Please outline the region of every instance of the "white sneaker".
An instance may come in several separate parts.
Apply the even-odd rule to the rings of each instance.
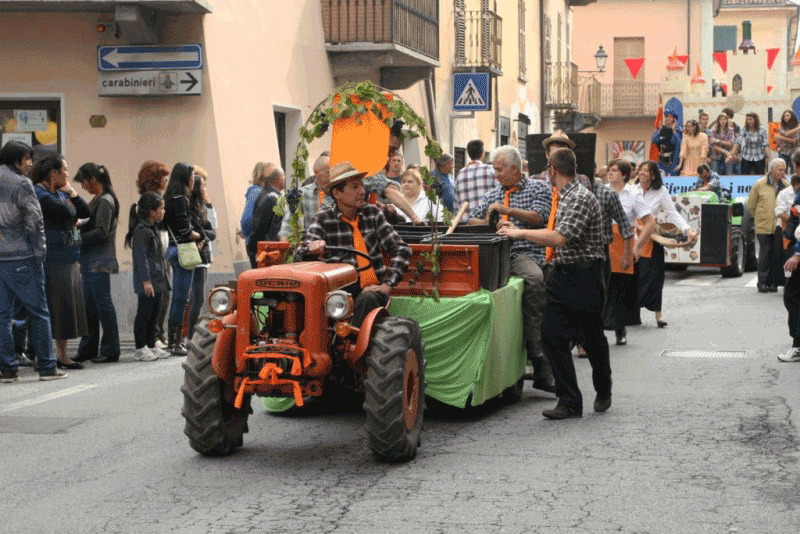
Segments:
[[[158,338],[155,342],[155,347],[162,350],[166,349],[168,345],[160,340]]]
[[[784,362],[800,362],[800,347],[794,347],[785,353],[778,356],[778,360]]]
[[[148,349],[159,359],[164,359],[169,358],[173,355],[172,354],[164,350],[163,350],[156,345],[155,347]]]
[[[158,356],[152,352],[148,347],[144,347],[140,349],[137,349],[134,353],[134,360],[148,362],[157,360]]]

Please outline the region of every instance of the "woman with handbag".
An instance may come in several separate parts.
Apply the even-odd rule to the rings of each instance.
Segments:
[[[51,321],[52,336],[56,343],[58,368],[81,369],[84,365],[71,359],[66,355],[67,340],[82,337],[88,334],[88,329],[85,310],[83,285],[78,261],[81,253],[81,236],[76,224],[79,219],[91,217],[89,205],[77,194],[68,181],[69,173],[67,163],[62,155],[51,155],[39,161],[33,169],[34,190],[39,201],[44,219],[47,251],[45,262],[45,286]]]
[[[185,163],[177,163],[172,170],[165,194],[165,211],[163,222],[169,233],[169,243],[166,256],[173,269],[172,293],[168,323],[168,344],[167,351],[176,356],[186,356],[187,351],[183,342],[182,329],[183,318],[189,299],[193,276],[193,269],[201,263],[197,243],[202,240],[202,236],[192,228],[190,214],[190,198],[194,176],[194,170],[192,165]]]

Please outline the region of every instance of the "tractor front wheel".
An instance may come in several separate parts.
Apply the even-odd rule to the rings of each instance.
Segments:
[[[250,395],[245,395],[240,410],[234,407],[235,392],[232,381],[224,382],[214,372],[212,366],[212,357],[217,336],[207,329],[207,319],[195,326],[194,334],[188,345],[188,358],[183,364],[185,380],[181,390],[184,395],[184,405],[182,414],[186,420],[184,433],[188,436],[192,448],[203,455],[214,456],[221,456],[230,454],[243,444],[243,433],[247,431],[247,420],[252,410],[250,406]]]
[[[425,365],[421,332],[417,323],[413,320],[401,317],[387,317],[376,325],[365,360],[366,365],[365,390],[366,431],[368,435],[368,445],[378,459],[385,461],[406,461],[415,457],[420,441],[424,407],[425,384],[424,373]]]
[[[742,231],[738,228],[733,228],[731,232],[731,265],[720,268],[721,276],[727,278],[736,277],[740,277],[745,273],[746,260],[745,243]]]

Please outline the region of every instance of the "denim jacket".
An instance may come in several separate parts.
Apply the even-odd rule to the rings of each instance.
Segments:
[[[10,261],[26,259],[35,257],[40,261],[44,261],[46,250],[43,215],[31,181],[3,164],[0,168],[0,261]]]

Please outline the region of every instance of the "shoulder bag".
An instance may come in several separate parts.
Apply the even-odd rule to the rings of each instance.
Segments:
[[[184,243],[179,243],[167,225],[167,229],[176,243],[178,258],[178,262],[181,267],[187,270],[192,270],[203,263],[196,242],[192,241]]]

